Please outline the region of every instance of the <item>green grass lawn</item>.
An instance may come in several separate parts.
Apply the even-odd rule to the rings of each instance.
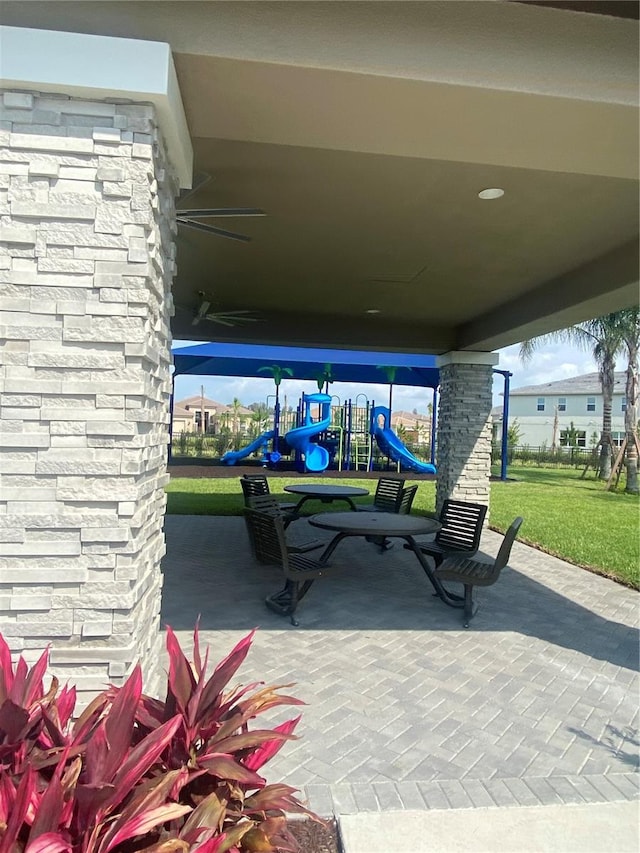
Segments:
[[[607,492],[601,482],[592,478],[581,480],[580,471],[516,467],[509,472],[517,481],[491,483],[491,527],[504,532],[515,517],[520,515],[525,519],[518,538],[544,551],[618,580],[630,586],[640,589],[640,503],[638,498],[621,492]],[[206,479],[172,478],[166,489],[168,496],[167,513],[174,514],[242,515],[243,500],[237,477]],[[413,507],[413,513],[433,512],[435,504],[435,482],[420,481]],[[274,496],[291,500],[292,496],[281,491],[285,485],[301,482],[299,478],[271,478],[270,485]],[[357,479],[340,479],[340,484],[362,486],[373,492],[376,481]],[[307,505],[310,511],[345,510],[346,504],[339,502],[330,506],[312,503]],[[326,478],[310,478],[304,482],[326,483]]]

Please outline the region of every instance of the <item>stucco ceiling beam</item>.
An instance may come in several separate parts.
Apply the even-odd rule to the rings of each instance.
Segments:
[[[548,281],[526,294],[459,328],[457,348],[489,351],[499,348],[608,313],[637,305],[640,299],[638,279],[640,246],[637,239],[628,242],[591,262]]]

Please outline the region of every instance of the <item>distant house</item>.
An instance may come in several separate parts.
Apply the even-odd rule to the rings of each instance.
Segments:
[[[430,443],[431,431],[431,419],[429,415],[420,414],[404,411],[397,411],[392,413],[391,422],[392,428],[397,432],[400,426],[402,429],[403,437],[409,442],[417,444],[426,444]]]
[[[196,395],[175,402],[173,407],[172,430],[174,435],[184,432],[200,432],[202,418],[204,413],[204,431],[211,434],[215,434],[226,428],[241,434],[247,434],[253,412],[248,408],[241,406],[235,412],[233,406],[217,402],[208,398]]]
[[[511,426],[517,419],[520,435],[518,444],[532,447],[547,446],[567,446],[571,444],[571,424],[575,430],[575,445],[588,448],[600,438],[603,410],[603,400],[598,373],[590,373],[568,379],[510,390],[509,402],[509,422]],[[620,446],[624,438],[624,421],[626,404],[625,393],[626,373],[616,371],[612,412],[612,438],[615,445]],[[502,421],[502,406],[498,412],[492,411],[494,426]]]

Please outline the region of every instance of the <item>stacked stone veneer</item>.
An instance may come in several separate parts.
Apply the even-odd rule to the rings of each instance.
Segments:
[[[163,535],[170,386],[170,284],[174,272],[175,180],[169,171],[152,106],[76,100],[62,97],[5,91],[0,126],[0,404],[0,629],[14,651],[32,659],[50,642],[52,670],[59,678],[75,683],[84,700],[110,682],[120,683],[139,659],[144,663],[147,687],[153,691],[157,674]]]
[[[489,505],[490,468],[491,462],[491,433],[490,416],[492,400],[493,367],[481,364],[463,364],[453,363],[440,366],[440,392],[437,445],[437,466],[436,509],[439,513],[445,499],[449,498]]]

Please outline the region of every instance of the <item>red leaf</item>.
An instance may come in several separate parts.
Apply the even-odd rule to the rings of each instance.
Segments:
[[[283,737],[276,737],[266,743],[249,756],[242,761],[246,767],[252,770],[257,770],[273,757],[281,748],[284,742]],[[298,716],[275,727],[273,731],[287,736],[291,734],[302,717]]]
[[[58,725],[62,731],[64,730],[74,711],[77,697],[75,686],[70,688],[65,686],[60,693],[56,701],[55,706],[57,708],[58,720]]]
[[[29,843],[35,841],[38,837],[58,830],[63,807],[63,789],[59,778],[55,774],[53,779],[48,784],[41,798],[29,836]],[[66,759],[64,755],[60,760],[64,763]]]
[[[14,786],[6,773],[2,772],[0,775],[0,822],[7,823],[8,818],[12,811],[16,796],[16,791]]]
[[[182,718],[177,715],[145,737],[131,751],[128,757],[119,770],[113,780],[115,788],[114,794],[109,804],[111,806],[117,805],[129,792],[155,762],[170,743],[176,732],[182,723]]]
[[[75,722],[73,728],[73,744],[86,741],[100,719],[103,711],[109,700],[106,693],[104,692],[93,699]]]
[[[207,747],[217,752],[230,754],[238,751],[257,747],[272,741],[273,740],[278,740],[282,741],[295,739],[295,736],[291,735],[289,731],[280,732],[281,727],[277,727],[272,730],[255,730],[227,737],[220,740],[214,739],[210,740]],[[248,766],[246,759],[243,763]]]
[[[13,682],[13,668],[10,649],[0,632],[0,706],[8,698]]]
[[[47,647],[43,652],[38,661],[34,664],[29,672],[25,682],[24,695],[24,706],[28,707],[37,699],[41,699],[43,695],[43,678],[47,668],[49,660],[49,651]]]
[[[0,729],[6,734],[6,738],[9,743],[14,743],[27,725],[29,721],[29,715],[22,707],[18,705],[11,699],[7,699],[0,708]]]
[[[191,811],[191,807],[175,803],[176,804],[163,804],[131,819],[117,832],[107,845],[99,847],[99,853],[106,853],[119,844],[136,836],[146,834],[159,825],[181,817]]]
[[[72,849],[71,844],[67,841],[58,833],[51,832],[40,835],[35,841],[29,843],[25,849],[25,853],[69,853]]]
[[[103,719],[98,727],[93,733],[87,744],[85,759],[85,765],[86,783],[91,786],[96,786],[111,782],[113,774],[108,774],[109,756],[109,745],[105,729],[105,723],[107,722]]]
[[[107,716],[105,723],[105,733],[108,745],[108,755],[105,769],[106,781],[110,781],[126,757],[131,744],[135,718],[142,690],[141,666],[137,665],[123,686],[119,689]]]
[[[24,693],[28,668],[23,656],[19,656],[16,666],[13,683],[10,691],[9,692],[9,698],[19,705],[24,707]]]
[[[202,720],[209,708],[219,701],[220,694],[246,658],[255,633],[255,629],[239,642],[226,658],[219,663],[204,689],[201,704],[197,719]]]
[[[229,779],[260,788],[265,785],[265,780],[261,777],[233,759],[230,755],[219,753],[211,753],[198,758],[198,764],[210,773],[222,779]]]
[[[171,628],[167,625],[167,634],[166,645],[169,656],[169,687],[182,713],[186,715],[187,705],[196,685],[193,673],[190,665],[182,650],[175,634]]]
[[[199,642],[200,613],[197,618],[194,630],[194,643],[193,641],[194,650],[193,654],[195,671],[199,677],[203,671],[203,666],[201,658]]]
[[[21,779],[16,792],[16,796],[8,818],[6,829],[0,839],[0,853],[12,853],[17,847],[17,839],[21,828],[26,819],[32,796],[35,791],[35,773],[28,765],[26,772]]]

